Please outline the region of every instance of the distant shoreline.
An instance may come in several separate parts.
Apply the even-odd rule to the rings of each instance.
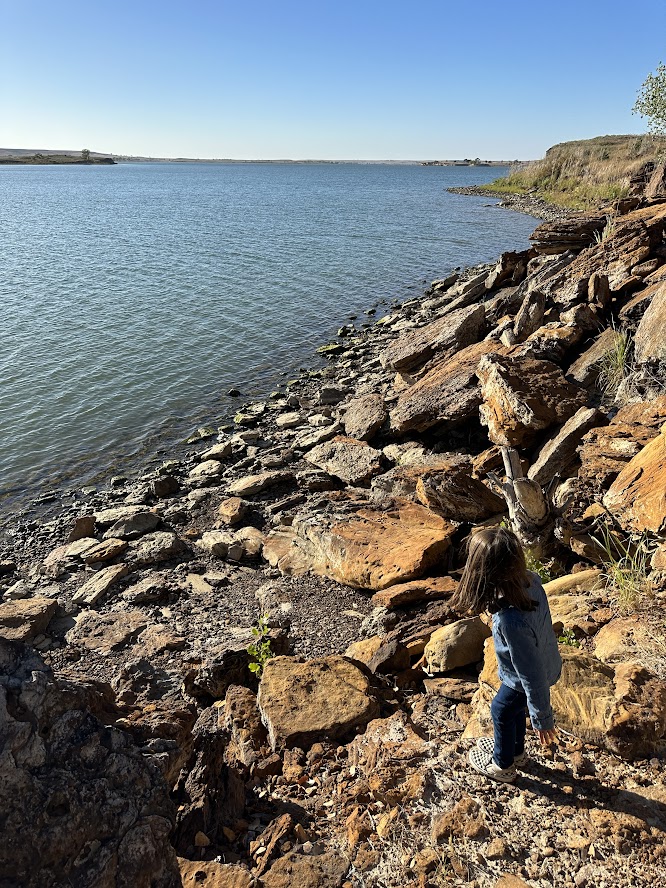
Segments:
[[[62,154],[47,154],[38,153],[34,154],[22,154],[18,155],[4,154],[0,154],[0,165],[84,165],[88,166],[95,165],[116,165],[117,161],[108,156],[92,156],[87,159],[83,159],[80,155]]]

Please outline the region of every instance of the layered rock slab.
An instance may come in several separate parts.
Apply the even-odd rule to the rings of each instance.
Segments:
[[[305,459],[327,473],[351,485],[361,484],[367,481],[381,470],[381,452],[371,447],[365,442],[344,436],[336,436],[332,440],[316,446],[306,454]]]
[[[666,532],[666,423],[662,428],[661,433],[643,448],[618,475],[603,499],[603,504],[615,517],[625,530],[637,532],[649,531],[660,534]]]
[[[481,383],[482,404],[480,409],[481,421],[487,426],[490,439],[493,443],[503,446],[521,446],[533,440],[537,433],[568,419],[581,407],[586,405],[588,394],[565,379],[559,367],[551,362],[532,359],[494,355],[487,355],[480,361],[477,372]]]
[[[345,736],[362,727],[378,715],[379,706],[373,694],[369,678],[358,666],[341,656],[332,656],[307,661],[290,657],[274,657],[266,663],[261,679],[257,701],[273,749],[297,746],[304,748],[323,738],[333,739]]]
[[[380,590],[395,584],[418,578],[434,565],[449,547],[456,528],[454,524],[420,505],[403,502],[386,511],[362,508],[352,516],[340,519],[298,516],[292,527],[271,533],[264,544],[263,556],[285,574],[299,574],[308,571],[337,580],[353,587]]]

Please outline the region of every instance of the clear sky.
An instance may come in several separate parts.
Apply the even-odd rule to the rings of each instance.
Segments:
[[[644,131],[643,121],[630,113],[639,85],[666,55],[666,0],[569,0],[500,2],[496,0],[403,0],[285,0],[221,1],[88,0],[84,3],[0,0],[0,147],[88,149],[138,155],[242,158],[405,159],[476,157],[503,159],[539,157],[554,142],[605,134]]]

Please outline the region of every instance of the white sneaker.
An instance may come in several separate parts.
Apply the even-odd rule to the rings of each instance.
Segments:
[[[497,766],[492,759],[492,754],[488,754],[477,746],[471,749],[469,753],[469,763],[478,772],[491,779],[504,783],[513,783],[518,775],[515,766],[511,765],[509,768],[503,769]]]
[[[490,737],[482,737],[477,739],[477,747],[481,749],[492,757],[494,750],[494,738]],[[520,768],[529,762],[530,758],[524,750],[522,753],[514,758],[513,765]]]

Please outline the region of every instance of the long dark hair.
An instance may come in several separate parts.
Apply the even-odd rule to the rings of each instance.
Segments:
[[[460,583],[450,602],[450,606],[460,613],[471,612],[477,615],[486,610],[493,613],[502,608],[512,606],[524,611],[534,610],[538,604],[527,595],[530,582],[522,547],[514,532],[502,527],[493,527],[477,531],[468,538],[467,549],[467,559]]]

